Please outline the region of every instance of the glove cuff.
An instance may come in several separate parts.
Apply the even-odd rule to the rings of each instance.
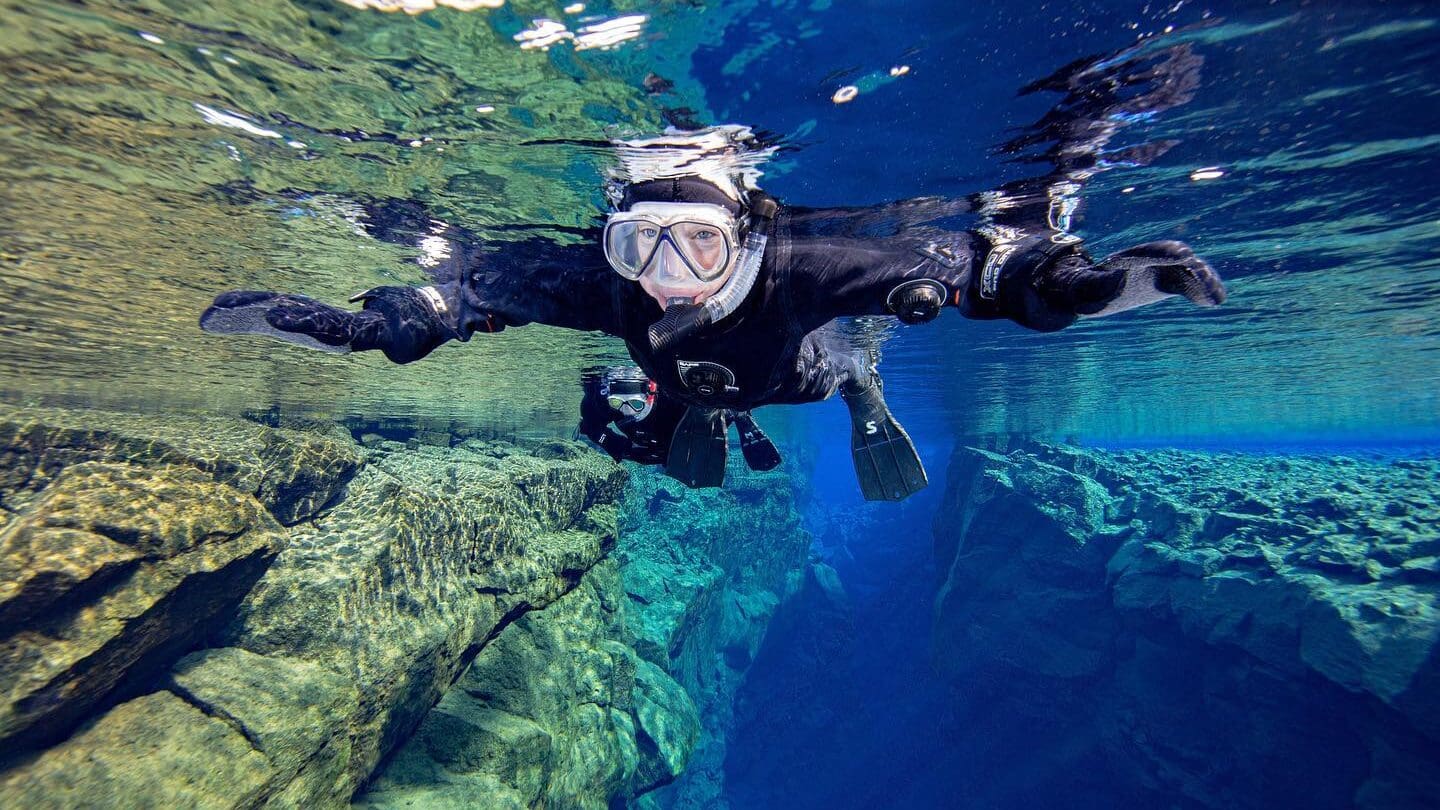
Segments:
[[[985,257],[978,275],[978,294],[981,299],[992,301],[1000,297],[1002,281],[1011,278],[1033,278],[1058,259],[1072,255],[1085,255],[1078,239],[1067,233],[1059,231],[1043,234],[1028,235],[1019,229],[999,226],[990,226],[977,231],[991,246]]]
[[[363,301],[364,305],[351,346],[356,350],[379,349],[394,362],[403,364],[420,359],[452,336],[425,296],[415,288],[391,286],[370,289],[353,297],[351,301]]]

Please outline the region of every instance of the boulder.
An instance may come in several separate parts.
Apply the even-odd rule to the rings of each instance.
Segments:
[[[0,773],[0,794],[6,807],[46,808],[141,807],[230,808],[255,806],[262,799],[271,765],[246,737],[223,719],[211,716],[170,692],[160,691],[130,701],[105,714],[70,738],[22,767]]]
[[[84,461],[47,471],[47,485],[33,494],[0,534],[0,737],[0,744],[16,751],[57,741],[96,711],[136,693],[221,622],[264,571],[283,543],[281,527],[256,499],[192,467],[164,464],[150,467],[118,462]]]

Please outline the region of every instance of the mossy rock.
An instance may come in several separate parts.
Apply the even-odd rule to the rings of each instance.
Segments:
[[[171,664],[178,653],[212,631],[259,578],[284,541],[280,526],[254,498],[187,466],[142,467],[110,462],[82,462],[59,471],[45,489],[35,496],[0,538],[0,573],[7,585],[0,589],[0,683],[6,684],[0,710],[0,741],[23,746],[57,740],[101,703],[137,689]]]

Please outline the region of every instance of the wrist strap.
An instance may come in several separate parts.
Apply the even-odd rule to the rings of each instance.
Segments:
[[[982,299],[993,300],[997,297],[1002,276],[1030,274],[1048,265],[1056,258],[1076,252],[1080,241],[1062,231],[1047,235],[1023,235],[1015,229],[997,227],[981,228],[978,233],[992,244],[984,260],[979,277],[979,294]],[[1066,238],[1057,243],[1053,237],[1061,235]]]

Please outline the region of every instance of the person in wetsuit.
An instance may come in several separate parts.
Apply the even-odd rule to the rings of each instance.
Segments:
[[[443,282],[416,288],[385,285],[354,296],[364,307],[355,313],[297,295],[239,290],[219,295],[200,321],[207,331],[260,333],[330,351],[380,351],[397,364],[419,360],[444,343],[534,323],[616,335],[661,394],[687,406],[672,436],[668,460],[672,470],[706,466],[718,438],[723,445],[726,411],[745,412],[766,404],[820,402],[839,391],[850,409],[856,472],[866,499],[900,500],[927,484],[913,445],[886,407],[874,369],[857,353],[828,338],[825,325],[845,316],[889,316],[907,324],[928,323],[948,307],[972,319],[1008,319],[1040,332],[1061,329],[1084,317],[1100,317],[1178,295],[1204,307],[1222,303],[1226,292],[1216,272],[1180,241],[1152,241],[1094,261],[1068,227],[1080,182],[1098,169],[1073,166],[1075,150],[1057,150],[1067,164],[1058,180],[1044,184],[1038,215],[1027,188],[1017,185],[989,195],[978,206],[923,199],[863,210],[788,208],[759,190],[744,173],[709,170],[696,147],[717,130],[625,143],[644,158],[619,185],[606,225],[581,244],[562,245],[537,237],[456,253],[453,273]],[[980,211],[983,222],[970,230],[932,226],[879,230],[872,225],[879,214],[937,208],[929,222],[944,222],[959,211]],[[1108,129],[1084,133],[1096,145],[1109,138],[1124,119],[1111,111],[1145,103],[1143,94],[1130,94],[1095,113]],[[672,146],[681,156],[656,168],[655,155]],[[1087,89],[1074,94],[1092,104],[1096,93]],[[1111,59],[1102,69],[1130,68]]]
[[[647,465],[668,465],[674,432],[687,407],[676,399],[659,395],[658,386],[635,367],[611,367],[585,377],[580,421],[576,431],[607,452],[616,461],[628,460]],[[751,470],[762,471],[772,470],[782,462],[779,452],[748,412],[728,411],[725,419],[736,426],[744,459]],[[690,486],[720,486],[724,481],[726,448],[722,447],[708,457],[711,465],[702,469],[691,466],[666,471]]]

